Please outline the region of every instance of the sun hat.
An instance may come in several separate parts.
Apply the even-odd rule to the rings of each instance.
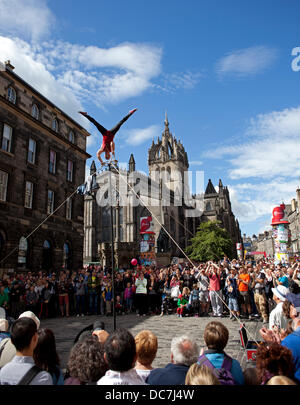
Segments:
[[[31,320],[35,321],[36,325],[37,325],[37,329],[41,328],[40,327],[40,321],[34,313],[30,311],[26,311],[22,313],[19,317],[19,319],[23,317],[27,317],[33,319]]]
[[[286,297],[289,292],[289,289],[282,285],[278,285],[276,288],[272,288],[272,290],[273,294],[277,296],[281,301],[285,301],[287,297]]]

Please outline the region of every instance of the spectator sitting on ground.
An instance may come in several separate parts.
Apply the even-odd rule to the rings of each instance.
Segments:
[[[0,350],[2,349],[0,360],[0,368],[11,361],[13,359],[16,354],[16,349],[12,342],[10,337],[6,338],[4,338],[0,343]],[[36,324],[37,325],[37,329],[39,329],[40,325],[40,321],[39,320],[34,313],[30,311],[27,311],[22,313],[19,317],[19,319],[23,317],[27,317],[32,319]]]
[[[103,377],[98,380],[97,385],[145,385],[143,378],[139,376],[134,368],[137,356],[136,353],[136,346],[135,341],[131,333],[124,328],[120,328],[111,333],[105,343],[104,350],[104,358],[108,365],[109,370],[105,374]]]
[[[7,363],[0,371],[0,385],[19,385],[23,378],[35,364],[34,365],[33,353],[38,341],[37,325],[31,318],[23,317],[14,322],[11,328],[11,340],[16,349],[16,354],[11,362]],[[44,371],[38,371],[29,383],[31,385],[53,385],[52,378],[48,372]]]
[[[158,343],[157,338],[151,331],[147,330],[143,330],[136,335],[135,340],[136,345],[137,359],[135,368],[138,374],[145,380],[146,380],[152,369],[153,371],[152,362],[154,361],[157,351],[158,347]]]
[[[200,366],[196,363],[189,368],[189,369],[186,375],[185,384],[186,385],[220,385],[219,381],[215,375],[206,365]]]
[[[240,385],[244,385],[244,378],[242,369],[239,362],[235,359],[232,358],[225,353],[224,350],[227,344],[229,336],[229,330],[220,322],[214,321],[207,324],[204,333],[204,340],[208,350],[204,351],[202,355],[198,358],[198,364],[204,360],[203,355],[207,358],[214,368],[218,369],[222,368],[223,363],[226,356],[230,358],[231,362],[231,366],[230,370],[228,370],[231,374],[236,384]]]
[[[64,385],[95,385],[100,378],[103,377],[108,368],[104,358],[104,345],[98,341],[97,336],[89,336],[77,343],[71,350],[67,367],[69,376],[65,380]]]
[[[64,381],[61,369],[60,368],[60,361],[56,350],[56,346],[55,337],[51,329],[38,329],[38,342],[36,347],[34,351],[33,357],[36,365],[43,370],[47,371],[51,374],[53,381],[53,385],[64,385]]]
[[[165,368],[157,368],[151,371],[147,379],[146,378],[146,383],[152,385],[184,385],[185,381],[186,375],[190,366],[194,363],[196,363],[199,353],[199,348],[196,342],[191,338],[185,335],[173,338],[171,342],[171,362],[166,365]]]
[[[294,370],[295,370],[293,362],[292,352],[278,343],[264,343],[266,344],[259,345],[257,350],[256,357],[256,367],[259,380],[261,385],[265,385],[273,376],[284,376],[294,380]]]

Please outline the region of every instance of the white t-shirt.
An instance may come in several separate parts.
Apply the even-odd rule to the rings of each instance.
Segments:
[[[280,302],[271,312],[269,318],[269,329],[272,329],[273,326],[277,326],[277,327],[282,329],[286,329],[288,321],[286,317],[284,315],[282,310],[283,302]]]
[[[138,375],[143,378],[143,379],[145,382],[147,378],[152,370],[145,370],[139,369],[135,369]]]
[[[134,368],[127,371],[122,372],[110,370],[107,371],[105,375],[98,380],[97,385],[147,385],[144,381],[144,379],[138,375],[137,371]]]

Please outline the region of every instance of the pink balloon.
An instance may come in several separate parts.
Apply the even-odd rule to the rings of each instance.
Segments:
[[[136,266],[138,262],[137,263],[137,259],[133,258],[131,261],[131,264],[134,266]]]

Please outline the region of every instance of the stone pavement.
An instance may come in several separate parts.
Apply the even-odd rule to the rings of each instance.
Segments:
[[[155,333],[158,339],[158,350],[156,358],[153,364],[154,367],[163,367],[170,361],[170,345],[172,337],[187,333],[195,337],[200,348],[205,346],[204,344],[203,335],[205,327],[210,321],[217,320],[222,322],[229,330],[229,341],[225,350],[230,355],[239,361],[243,369],[252,365],[247,362],[245,350],[241,347],[239,335],[239,324],[237,321],[233,322],[229,317],[215,318],[211,317],[201,318],[188,317],[184,318],[179,318],[175,315],[137,317],[134,313],[127,315],[117,316],[116,323],[117,328],[122,327],[127,328],[134,336],[143,329],[148,329]],[[41,321],[41,327],[52,329],[55,335],[58,354],[61,360],[61,367],[65,370],[70,350],[73,345],[73,341],[80,330],[92,323],[97,319],[105,321],[105,329],[109,332],[113,332],[113,318],[104,316],[87,316],[78,318],[74,317],[55,318],[47,319]],[[242,320],[247,328],[249,341],[254,339],[261,340],[258,330],[262,327],[262,322],[256,321]]]

